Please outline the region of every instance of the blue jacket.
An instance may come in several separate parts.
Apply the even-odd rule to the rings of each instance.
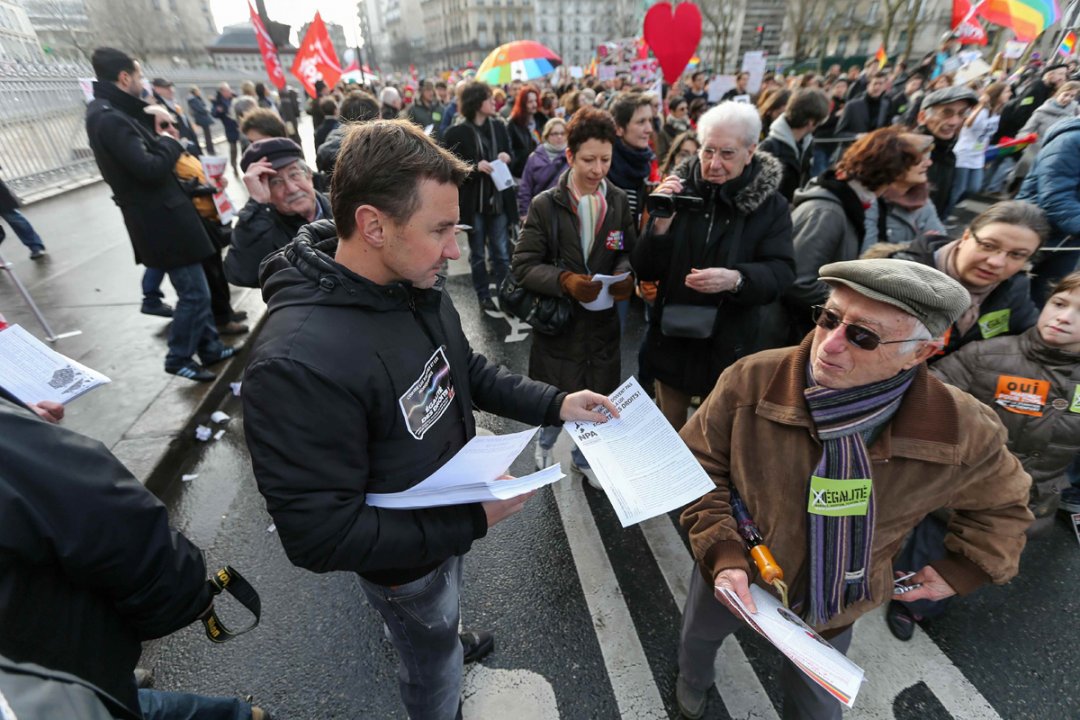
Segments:
[[[1080,138],[1080,118],[1058,122],[1047,132],[1045,141],[1036,158],[1034,165],[1026,177],[1016,198],[1034,203],[1045,212],[1052,227],[1052,233],[1047,245],[1052,247],[1062,245],[1069,236],[1080,238]]]

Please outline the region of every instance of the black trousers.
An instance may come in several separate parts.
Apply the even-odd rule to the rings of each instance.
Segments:
[[[230,322],[233,311],[231,305],[231,291],[225,275],[222,258],[220,250],[217,250],[201,262],[209,286],[211,297],[211,308],[215,324],[222,325]]]

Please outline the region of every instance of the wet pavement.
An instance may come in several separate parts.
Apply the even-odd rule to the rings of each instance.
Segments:
[[[466,673],[465,718],[678,718],[673,699],[679,620],[691,565],[674,518],[666,516],[623,530],[603,495],[568,478],[540,492],[519,515],[497,526],[466,556],[463,622],[496,631],[496,653]],[[165,494],[174,522],[207,552],[209,565],[232,564],[256,586],[264,601],[261,627],[225,646],[211,645],[196,626],[148,645],[142,664],[156,670],[158,688],[228,695],[250,694],[281,718],[405,718],[397,698],[395,656],[382,635],[381,620],[363,601],[356,578],[348,574],[316,575],[290,566],[255,487],[244,445],[240,401],[229,397],[222,408],[232,416],[222,440],[196,448],[172,474],[198,474],[193,481],[172,483]],[[879,613],[858,622],[851,656],[867,670],[867,682],[848,717],[897,719],[1080,718],[1080,694],[1075,689],[1080,629],[1076,582],[1080,569],[1077,538],[1059,521],[1025,550],[1020,577],[1004,588],[990,588],[954,602],[947,616],[920,630],[909,644],[893,639]],[[707,718],[779,718],[778,653],[746,629],[724,649],[719,693],[711,690]],[[456,263],[448,284],[474,349],[519,372],[527,369],[528,334],[506,320],[480,313],[461,263]],[[633,311],[623,344],[623,375],[636,368],[636,341],[641,332],[640,313]],[[477,424],[498,434],[522,428],[516,423],[479,412]],[[227,600],[220,612],[225,623],[243,624],[245,613]],[[562,436],[555,456],[568,468],[568,439]],[[510,471],[529,472],[532,460],[526,452]]]

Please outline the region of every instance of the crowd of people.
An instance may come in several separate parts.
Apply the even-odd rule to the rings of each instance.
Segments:
[[[1080,130],[1075,63],[1004,67],[964,84],[952,75],[953,42],[916,66],[868,64],[786,77],[768,72],[755,89],[747,72],[712,106],[705,72],[695,71],[657,96],[628,78],[517,82],[496,88],[468,78],[368,87],[319,84],[309,103],[317,161],[308,165],[298,134],[302,109],[296,92],[222,86],[209,104],[192,88],[185,113],[167,79],[155,78],[145,99],[138,61],[105,47],[94,52],[95,97],[86,114],[91,147],[125,220],[138,261],[145,265],[143,312],[164,311],[158,286],[166,275],[177,291],[164,370],[191,380],[212,380],[210,366],[237,354],[219,335],[248,330],[228,303],[229,283],[261,288],[270,312],[248,360],[243,386],[245,433],[257,482],[290,560],[314,572],[353,571],[398,654],[400,698],[412,718],[460,718],[462,667],[494,649],[491,632],[460,629],[461,558],[492,526],[518,513],[530,498],[406,511],[369,507],[365,495],[408,490],[452,457],[476,432],[473,407],[541,427],[534,452],[538,470],[550,465],[562,424],[619,415],[606,396],[633,372],[717,486],[681,513],[695,565],[681,630],[676,701],[685,718],[702,717],[720,643],[741,624],[722,591],[730,590],[752,608],[749,583],[761,584],[732,504],[746,508],[791,581],[790,607],[844,653],[856,618],[887,602],[887,624],[898,640],[910,640],[918,622],[941,615],[950,597],[1014,578],[1027,535],[1047,526],[1059,509],[1080,513]],[[500,367],[472,349],[443,281],[445,264],[460,257],[459,233],[464,233],[476,306],[486,318],[510,310],[499,301],[505,288],[527,291],[547,313],[533,333],[526,377]],[[250,195],[232,228],[223,228],[206,196],[216,190],[197,167],[198,125],[211,152],[210,117],[223,121],[233,170]],[[839,703],[788,663],[781,676],[786,718],[840,718]],[[813,508],[831,487],[873,487],[861,505]],[[0,631],[0,654],[48,665],[50,659]],[[619,275],[609,308],[591,309],[603,286],[594,275]],[[597,475],[575,448],[570,472],[598,489]],[[956,213],[973,193],[992,202],[970,221]],[[1025,152],[987,157],[987,148],[1027,137]],[[630,312],[644,313],[641,337],[624,338]],[[26,419],[4,406],[0,420],[23,432]],[[638,346],[637,367],[624,367],[622,346]],[[133,611],[110,597],[103,601],[120,618]],[[116,659],[129,673],[137,652]],[[174,628],[156,623],[146,637]],[[349,428],[331,441],[326,428]]]

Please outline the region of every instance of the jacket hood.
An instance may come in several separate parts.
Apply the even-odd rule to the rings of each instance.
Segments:
[[[354,306],[377,311],[389,311],[405,309],[419,304],[438,303],[442,293],[443,277],[439,278],[435,288],[428,290],[417,289],[405,282],[397,282],[386,285],[379,285],[353,272],[334,261],[338,242],[335,223],[330,220],[319,220],[300,229],[295,239],[279,251],[269,256],[261,263],[259,277],[263,298],[267,304],[269,314],[280,308],[297,305]]]
[[[812,135],[808,134],[804,137],[801,143],[796,140],[788,122],[785,117],[782,115],[770,125],[768,136],[774,138],[779,141],[792,148],[797,154],[812,141]]]
[[[1040,107],[1035,110],[1033,114],[1047,115],[1060,118],[1069,117],[1073,117],[1076,115],[1077,105],[1075,102],[1071,102],[1062,108],[1055,100],[1051,99],[1042,104]]]
[[[741,176],[721,185],[714,185],[705,181],[702,177],[699,159],[696,155],[680,164],[675,170],[675,174],[685,179],[692,192],[700,197],[706,197],[712,192],[712,188],[736,187],[734,196],[730,199],[736,210],[744,214],[752,213],[769,197],[779,189],[783,173],[783,164],[768,152],[755,153]]]
[[[905,192],[901,193],[890,188],[886,190],[882,197],[888,203],[910,211],[914,211],[919,209],[926,205],[929,200],[930,192],[929,183],[921,183],[911,187]]]
[[[1046,135],[1043,141],[1043,146],[1050,142],[1059,136],[1063,134],[1080,128],[1080,118],[1062,121],[1053,125]]]

